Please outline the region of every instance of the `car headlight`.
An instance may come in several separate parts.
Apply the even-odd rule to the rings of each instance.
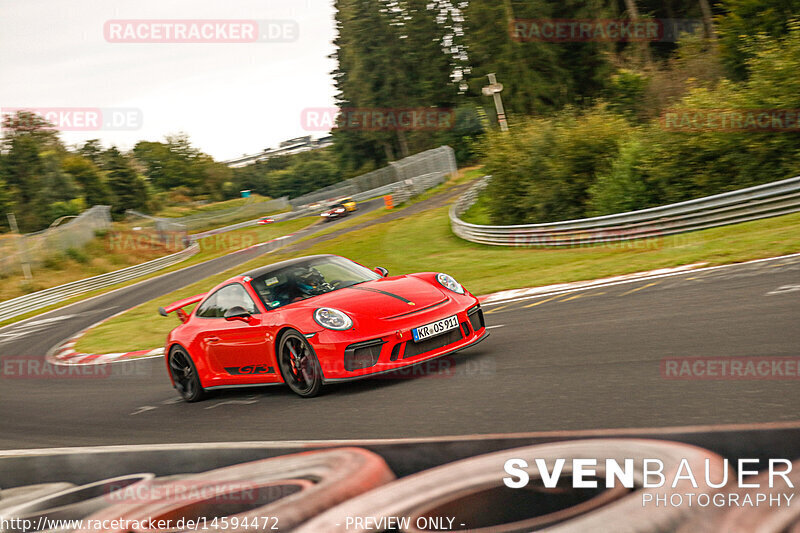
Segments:
[[[353,324],[352,319],[342,312],[336,309],[328,308],[319,308],[314,313],[314,319],[319,325],[328,329],[341,331],[351,328]]]
[[[436,277],[437,281],[443,286],[453,292],[460,294],[464,294],[465,292],[464,288],[452,277],[448,275],[443,273],[439,273]]]

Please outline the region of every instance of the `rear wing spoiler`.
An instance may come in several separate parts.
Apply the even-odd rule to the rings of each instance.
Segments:
[[[164,307],[159,307],[158,311],[160,315],[165,317],[172,312],[178,311],[178,315],[182,322],[185,322],[188,316],[183,310],[184,307],[194,304],[200,301],[205,297],[207,293],[195,295],[172,303]]]

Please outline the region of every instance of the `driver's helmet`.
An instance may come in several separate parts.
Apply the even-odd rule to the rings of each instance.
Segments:
[[[304,296],[312,296],[322,294],[330,291],[330,287],[320,272],[312,267],[301,267],[292,272],[297,287]]]

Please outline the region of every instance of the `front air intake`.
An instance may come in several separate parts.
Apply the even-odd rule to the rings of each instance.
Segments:
[[[476,306],[468,311],[468,316],[472,329],[476,332],[485,327],[484,315],[480,307]]]
[[[384,342],[381,338],[369,341],[349,345],[345,350],[344,359],[344,366],[346,371],[354,371],[369,368],[377,364]]]

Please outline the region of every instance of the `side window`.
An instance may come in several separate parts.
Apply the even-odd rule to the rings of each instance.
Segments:
[[[242,307],[252,314],[258,313],[257,307],[243,286],[237,283],[235,283],[224,287],[216,292],[216,306],[218,310],[219,317],[223,317],[226,311],[231,308],[238,306]]]
[[[216,302],[219,291],[207,298],[204,302],[200,304],[194,316],[205,318],[214,318],[218,317]]]

